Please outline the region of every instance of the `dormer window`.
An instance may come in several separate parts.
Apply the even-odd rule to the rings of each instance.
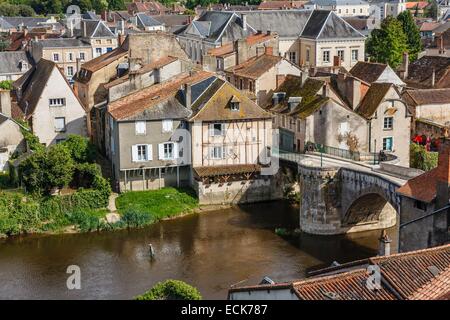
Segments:
[[[286,94],[283,92],[277,92],[273,94],[272,98],[272,102],[274,106],[280,103],[284,98]]]
[[[239,111],[240,107],[240,100],[235,96],[233,96],[230,102],[230,109],[233,111]]]
[[[20,66],[21,72],[24,72],[28,70],[28,63],[24,61],[20,61]]]
[[[288,106],[290,111],[294,110],[300,103],[302,99],[302,97],[289,97],[288,102]]]

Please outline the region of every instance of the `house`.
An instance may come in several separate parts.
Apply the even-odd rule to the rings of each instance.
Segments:
[[[32,32],[30,32],[26,29],[19,31],[11,32],[9,36],[9,44],[5,51],[31,51],[31,41],[35,39],[39,39],[60,38],[62,34],[58,33],[52,32],[46,28],[34,28]]]
[[[91,54],[93,58],[97,57],[103,54],[111,51],[118,46],[118,42],[117,37],[109,28],[104,21],[100,20],[81,20],[80,29],[76,29],[72,32],[76,37],[89,44],[90,44],[92,52]],[[73,31],[69,30],[69,37],[71,37],[70,33]]]
[[[41,40],[37,39],[31,41],[31,53],[33,60],[37,63],[42,59],[50,60],[57,64],[63,71],[67,79],[72,82],[74,76],[80,69],[80,65],[81,63],[92,59],[92,48],[90,44],[80,39],[68,38],[56,38],[54,39],[45,39]]]
[[[3,51],[5,52],[0,52],[0,81],[9,80],[16,80],[20,77],[32,67],[32,62],[30,58],[27,53],[23,51],[19,51],[13,52]]]
[[[182,135],[187,133],[187,119],[191,112],[181,97],[180,88],[191,85],[194,92],[194,98],[206,88],[210,81],[211,74],[203,72],[195,74],[180,73],[165,81],[148,86],[111,102],[107,105],[105,134],[107,150],[106,154],[112,165],[114,184],[118,191],[156,189],[167,186],[183,186],[190,185],[191,174],[190,139]]]
[[[163,24],[151,16],[147,14],[143,13],[136,13],[136,14],[133,19],[132,17],[133,24],[134,24],[140,29],[144,31],[158,31],[156,30],[164,31],[165,29]]]
[[[32,131],[39,139],[41,143],[47,146],[65,140],[69,134],[86,135],[86,112],[81,103],[78,99],[60,68],[54,62],[44,59],[42,59],[21,77],[13,83],[14,91],[14,96],[24,116],[23,119],[29,123]]]
[[[386,64],[360,61],[351,68],[349,72],[352,76],[357,78],[367,83],[391,83],[397,86],[405,86],[405,84],[395,72],[388,64]]]
[[[0,32],[7,32],[24,31],[26,28],[29,32],[36,28],[48,27],[54,31],[59,33],[63,30],[63,26],[60,22],[56,21],[55,17],[45,18],[47,17],[14,17],[0,16]]]
[[[225,74],[227,81],[235,85],[240,90],[244,90],[252,96],[256,97],[256,102],[260,104],[266,101],[268,93],[279,85],[284,77],[289,74],[299,76],[303,75],[300,68],[282,57],[273,55],[273,48],[266,46],[264,54],[258,55],[229,68],[225,70]]]
[[[411,63],[407,63],[405,59],[401,67],[400,78],[406,83],[408,87],[417,88],[446,88],[450,87],[450,57],[432,56],[424,56]],[[403,71],[407,69],[407,73]]]
[[[200,204],[243,203],[281,198],[280,184],[270,167],[271,163],[272,131],[272,116],[251,100],[243,93],[228,82],[221,79],[216,78],[204,92],[191,104],[192,114],[188,119],[192,143],[192,157],[193,179],[192,184],[197,193]],[[185,97],[194,93],[193,88],[190,94],[188,86],[185,91]]]
[[[313,272],[308,278],[295,281],[275,283],[271,278],[258,285],[238,286],[231,287],[228,292],[228,300],[442,300],[447,300],[450,292],[450,245],[445,245],[428,249],[388,255],[383,255],[336,265]],[[376,283],[374,279],[374,270],[379,270],[380,279]]]
[[[101,84],[106,84],[114,80],[123,76],[129,72],[129,59],[139,59],[140,65],[147,65],[154,61],[170,55],[184,61],[189,61],[187,55],[176,40],[175,36],[164,32],[142,32],[128,35],[125,40],[120,40],[121,45],[112,51],[83,64],[80,71],[75,78],[74,88],[83,104],[90,114],[88,121],[88,128],[91,138],[100,150],[104,148],[101,139],[104,125],[103,116],[104,108],[108,98],[107,89]]]
[[[222,75],[224,70],[234,66],[256,56],[264,53],[267,47],[272,48],[272,52],[279,52],[279,39],[277,34],[269,31],[265,33],[258,32],[247,37],[246,38],[237,40],[216,48],[211,49],[202,57],[202,65],[204,70],[212,72],[217,72]]]
[[[399,239],[401,246],[405,250],[414,250],[431,247],[445,243],[448,243],[448,229],[450,225],[450,221],[448,213],[449,203],[450,169],[450,149],[447,142],[444,141],[441,145],[437,167],[418,176],[409,180],[402,186],[396,190],[401,200],[400,205],[401,215],[400,228],[402,228]]]
[[[9,90],[1,90],[0,93],[0,172],[8,170],[8,161],[13,153],[22,152],[26,150],[26,144],[23,137],[22,130],[28,130],[13,118],[13,107]]]
[[[406,2],[405,5],[406,9],[410,11],[412,15],[416,17],[420,17],[424,15],[426,9],[430,4],[429,2],[425,1],[418,1],[416,2]]]
[[[176,34],[180,43],[194,62],[201,63],[203,55],[211,49],[216,48],[246,37],[259,31],[263,33],[269,31],[277,32],[279,39],[279,49],[273,55],[279,55],[298,65],[317,66],[332,66],[335,54],[343,57],[342,65],[349,69],[359,60],[364,60],[364,47],[365,37],[332,11],[310,10],[257,10],[253,11],[230,12],[226,11],[209,11],[205,12],[188,26]]]
[[[408,105],[414,114],[413,121],[413,136],[420,135],[425,135],[431,138],[440,138],[445,132],[444,128],[450,129],[450,89],[445,88],[443,89],[425,89],[405,90],[402,94],[402,98]],[[436,127],[436,131],[432,130],[431,132],[427,129],[434,129],[429,126]]]
[[[361,0],[312,0],[305,4],[305,8],[309,9],[330,10],[335,11],[337,15],[342,17],[355,16],[369,16],[369,3],[365,1]]]
[[[147,1],[135,0],[127,4],[127,10],[129,14],[133,15],[137,13],[148,13],[154,15],[159,15],[166,14],[170,12],[170,10],[161,3],[157,1]]]
[[[382,20],[389,16],[391,16],[395,18],[402,12],[406,10],[406,0],[370,0],[366,1],[368,2],[370,6],[374,6],[377,10],[373,12],[378,15],[379,13],[379,18]]]
[[[433,30],[440,26],[441,24],[438,22],[430,22],[426,21],[421,24],[419,29],[422,40],[425,44],[427,44],[431,43],[432,40],[433,42],[434,35]]]

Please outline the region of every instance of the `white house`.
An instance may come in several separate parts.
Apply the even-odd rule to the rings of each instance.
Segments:
[[[33,132],[39,139],[41,143],[48,145],[65,140],[69,134],[86,135],[86,113],[81,103],[73,91],[65,76],[55,63],[49,60],[41,59],[38,64],[13,83],[14,90],[19,106],[23,113],[26,121],[28,121]]]

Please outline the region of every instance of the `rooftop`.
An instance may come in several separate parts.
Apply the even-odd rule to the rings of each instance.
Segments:
[[[405,90],[402,95],[402,96],[409,105],[414,106],[424,105],[439,104],[450,104],[450,88],[444,88],[442,89],[427,89]]]
[[[352,67],[349,72],[351,75],[367,83],[371,83],[376,81],[382,74],[385,70],[387,66],[386,64],[369,62],[358,61],[357,64]]]
[[[226,69],[226,71],[234,74],[238,76],[255,79],[257,79],[260,77],[280,62],[283,58],[279,56],[265,54],[259,56],[253,57],[246,61],[238,65]]]

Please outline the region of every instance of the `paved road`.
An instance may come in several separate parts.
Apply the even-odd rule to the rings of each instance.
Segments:
[[[300,163],[298,164],[313,167],[318,167],[331,168],[342,167],[356,171],[365,172],[382,177],[386,179],[399,185],[406,183],[407,179],[403,179],[385,172],[380,172],[380,165],[370,165],[366,163],[358,163],[354,161],[344,160],[346,159],[341,160],[325,156],[322,156],[322,161],[320,155],[310,154],[288,153],[280,153],[280,158],[285,160]]]

